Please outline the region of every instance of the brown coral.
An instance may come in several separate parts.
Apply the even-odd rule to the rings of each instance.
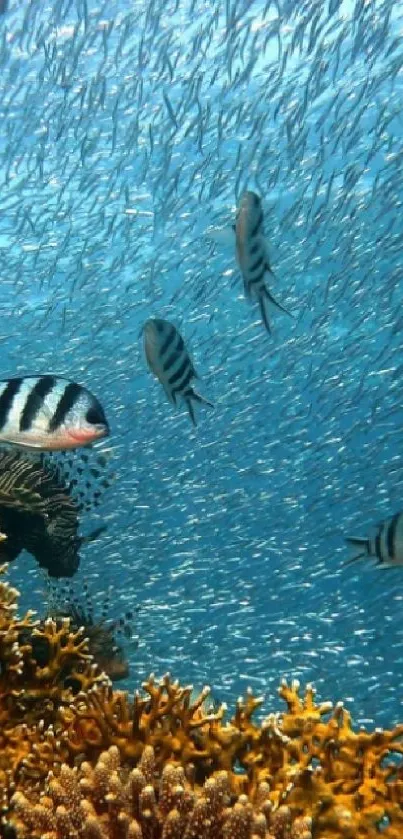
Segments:
[[[127,693],[116,691],[95,671],[83,635],[71,631],[69,623],[34,626],[31,614],[20,620],[15,614],[18,593],[0,581],[0,782],[4,790],[3,834],[46,839],[134,839],[253,839],[376,839],[381,832],[385,839],[400,839],[403,835],[403,724],[390,731],[353,731],[349,714],[341,704],[317,703],[311,685],[302,696],[297,682],[281,684],[280,693],[287,706],[283,713],[270,714],[260,724],[253,719],[262,701],[249,692],[245,699],[238,700],[234,715],[227,721],[225,705],[213,712],[207,708],[208,688],[195,697],[191,687],[183,687],[166,675],[161,681],[151,676],[130,702]],[[24,634],[29,630],[31,634],[44,632],[49,646],[49,661],[40,667]],[[77,675],[80,691],[76,696],[66,687],[66,668]]]
[[[80,586],[76,589],[70,580],[68,584],[52,581],[48,585],[48,596],[47,617],[51,617],[58,623],[65,617],[69,617],[71,629],[77,630],[82,626],[88,641],[88,649],[101,670],[114,682],[126,678],[129,674],[129,664],[125,654],[125,646],[122,642],[122,636],[130,640],[131,650],[137,646],[137,641],[133,639],[133,623],[134,613],[130,611],[120,614],[118,618],[111,618],[108,614],[111,604],[111,590],[106,591],[101,599],[97,592],[96,601],[85,582],[80,581]],[[35,647],[35,658],[46,661],[47,650],[42,648],[36,642]],[[113,601],[114,611],[117,604]]]
[[[28,797],[21,792],[15,793],[13,824],[20,839],[65,839],[72,837],[79,839],[199,839],[251,839],[256,836],[265,839],[312,839],[310,817],[299,817],[291,824],[291,811],[285,806],[273,814],[266,784],[260,784],[253,801],[245,795],[233,798],[228,772],[223,771],[213,774],[199,790],[187,775],[184,767],[169,763],[158,773],[153,748],[146,746],[137,767],[130,770],[122,766],[120,752],[116,746],[111,746],[108,751],[101,754],[94,766],[85,761],[78,770],[63,764],[57,772],[49,774],[43,795]]]
[[[5,795],[18,778],[27,761],[34,758],[35,776],[45,774],[54,763],[56,750],[51,728],[61,707],[71,702],[72,697],[71,682],[87,690],[104,678],[94,665],[82,631],[71,632],[68,619],[59,626],[53,621],[48,619],[41,627],[33,618],[33,613],[28,613],[21,619],[16,616],[18,591],[0,580],[0,779]],[[39,665],[33,652],[33,638],[47,647],[47,663],[44,667]],[[0,566],[0,576],[6,569]]]

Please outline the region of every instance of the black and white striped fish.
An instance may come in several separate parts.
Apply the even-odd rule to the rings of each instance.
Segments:
[[[267,331],[270,332],[270,326],[267,308],[268,303],[272,304],[278,309],[291,316],[287,309],[278,302],[267,288],[266,281],[267,274],[273,274],[269,261],[266,241],[264,235],[262,202],[257,194],[248,190],[242,193],[237,210],[235,229],[237,259],[243,279],[245,294],[248,298],[258,301],[263,322]]]
[[[403,566],[403,513],[398,513],[390,519],[380,523],[377,527],[377,532],[374,536],[366,537],[349,537],[345,540],[359,551],[352,558],[345,563],[347,565],[360,559],[369,557],[377,560],[376,564],[386,567]]]
[[[0,381],[0,443],[7,443],[27,448],[49,451],[59,451],[85,446],[109,434],[109,427],[102,407],[96,398],[85,388],[75,383],[53,375],[39,375],[41,376],[15,378]]]
[[[144,324],[144,345],[146,358],[150,369],[160,381],[169,400],[176,406],[178,397],[184,398],[193,425],[197,425],[192,402],[204,403],[213,408],[213,404],[203,397],[192,388],[191,381],[197,375],[182,338],[175,326],[163,319],[150,319]]]

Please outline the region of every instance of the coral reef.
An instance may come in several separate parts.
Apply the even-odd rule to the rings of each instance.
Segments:
[[[60,628],[51,620],[43,628],[34,625],[31,614],[20,619],[16,616],[17,592],[0,582],[0,784],[3,794],[2,837],[23,839],[222,839],[374,839],[381,834],[387,839],[400,839],[403,835],[403,724],[390,731],[355,731],[344,705],[317,702],[311,685],[301,695],[298,683],[281,683],[280,694],[287,708],[260,721],[255,718],[263,700],[249,693],[237,702],[234,715],[227,720],[227,708],[209,709],[207,687],[195,696],[190,686],[184,688],[167,675],[160,681],[151,676],[131,701],[125,692],[114,691],[92,662],[86,640],[66,623]],[[51,652],[48,665],[42,667],[33,659],[32,645],[23,638],[27,630],[44,633]],[[75,694],[66,683],[66,667],[77,675],[80,690]]]
[[[94,766],[85,761],[78,770],[63,764],[57,772],[48,776],[44,795],[29,798],[20,791],[14,795],[14,826],[19,839],[66,839],[73,836],[83,839],[177,839],[185,838],[224,839],[262,837],[276,839],[312,839],[311,817],[298,817],[291,823],[291,811],[285,806],[273,814],[267,784],[260,784],[253,802],[244,794],[233,800],[228,775],[224,770],[206,780],[202,788],[196,789],[194,781],[186,775],[186,768],[168,762],[158,772],[153,747],[146,746],[137,767],[130,770],[122,766],[119,749],[114,745],[100,755]]]
[[[84,580],[77,589],[74,583],[59,580],[55,581],[48,578],[46,582],[48,606],[46,616],[58,622],[67,617],[70,619],[70,628],[76,630],[82,627],[88,640],[88,650],[100,668],[113,682],[129,677],[129,665],[122,642],[122,635],[127,642],[130,638],[131,650],[137,646],[137,642],[133,637],[133,611],[126,611],[117,618],[110,618],[111,602],[113,593],[110,589],[103,593],[101,600],[97,591],[96,599]],[[36,659],[46,657],[46,651],[36,649]],[[113,606],[115,611],[116,604],[114,599]]]

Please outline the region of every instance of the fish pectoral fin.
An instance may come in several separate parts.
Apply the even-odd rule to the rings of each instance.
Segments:
[[[208,228],[205,232],[205,237],[213,241],[217,244],[224,247],[234,249],[236,240],[235,229],[235,224],[234,226],[219,228]]]
[[[173,393],[169,386],[163,383],[163,385],[164,391],[170,403],[174,405],[175,406],[177,406],[177,395],[175,391]]]
[[[190,417],[194,426],[198,425],[197,424],[195,416],[194,409],[192,404],[192,400],[198,403],[204,404],[214,409],[214,404],[212,403],[206,398],[193,389],[186,391],[185,397],[186,403]]]
[[[190,417],[193,425],[195,428],[197,425],[194,410],[190,397],[186,397],[186,404],[188,411]]]
[[[214,408],[214,404],[212,403],[206,398],[193,389],[192,389],[189,395],[190,398],[198,402],[198,403],[202,403],[207,405],[210,407]]]
[[[243,277],[243,285],[245,297],[249,300],[253,299],[252,298],[252,291],[250,286]]]
[[[267,332],[271,335],[271,329],[267,311],[265,304],[265,295],[262,293],[259,297],[259,304],[261,316],[264,325]]]

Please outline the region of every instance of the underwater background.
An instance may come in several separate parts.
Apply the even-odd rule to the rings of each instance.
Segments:
[[[74,586],[87,584],[95,605],[109,590],[112,616],[137,609],[135,642],[126,641],[131,676],[123,685],[133,689],[150,671],[171,673],[185,683],[210,684],[216,700],[232,700],[249,685],[273,706],[281,675],[315,683],[321,697],[344,699],[358,723],[392,726],[401,716],[400,670],[403,652],[402,569],[380,570],[365,562],[346,567],[345,535],[367,535],[373,525],[402,509],[402,418],[402,148],[403,8],[400,2],[328,2],[159,0],[155,2],[11,1],[0,19],[0,167],[1,377],[53,372],[84,384],[101,399],[112,431],[103,448],[112,450],[115,478],[96,515],[82,516],[82,532],[101,521],[109,526],[102,539],[84,547]],[[271,336],[265,333],[256,307],[245,301],[234,252],[213,242],[208,229],[233,224],[238,196],[247,186],[261,194],[273,271],[273,291],[295,317],[273,312]],[[193,357],[202,393],[215,404],[214,411],[201,405],[195,430],[184,408],[175,410],[145,364],[141,331],[147,317],[169,318],[180,330]],[[21,589],[23,608],[45,609],[47,582],[27,553],[10,566],[10,581]]]

